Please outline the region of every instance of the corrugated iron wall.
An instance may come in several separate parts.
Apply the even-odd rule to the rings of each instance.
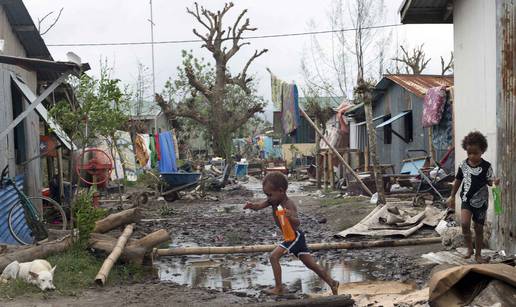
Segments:
[[[501,180],[503,213],[495,219],[495,244],[497,248],[505,250],[507,254],[516,254],[516,172],[514,168],[516,160],[516,83],[515,79],[516,63],[516,0],[497,0],[497,59],[498,75],[497,88],[498,92],[497,101],[498,171]]]
[[[19,244],[14,238],[9,230],[8,221],[8,217],[9,211],[13,205],[14,205],[18,202],[19,198],[16,192],[12,186],[8,186],[3,189],[0,189],[0,243],[9,244]],[[23,210],[19,210],[15,214],[15,228],[17,234],[23,234],[24,240],[29,240],[29,229],[26,223],[24,216]],[[22,189],[24,184],[23,176],[16,176],[16,183],[19,188]]]

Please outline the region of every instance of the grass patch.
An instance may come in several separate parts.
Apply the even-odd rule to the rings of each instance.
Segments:
[[[95,286],[94,279],[104,260],[97,258],[87,251],[76,248],[73,248],[63,253],[52,256],[47,259],[53,266],[57,266],[54,277],[54,284],[56,287],[56,291],[50,292],[43,292],[35,286],[26,283],[20,280],[10,281],[4,284],[0,284],[0,298],[9,299],[21,296],[29,296],[39,298],[48,298],[61,295],[66,296],[76,296],[86,289]],[[115,265],[111,271],[106,284],[120,284],[142,280],[146,276],[150,273],[141,267],[133,265]]]

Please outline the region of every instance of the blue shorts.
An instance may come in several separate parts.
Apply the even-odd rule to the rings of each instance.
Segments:
[[[279,244],[279,246],[285,249],[288,253],[292,253],[294,256],[299,257],[299,255],[307,254],[311,254],[306,243],[305,236],[303,231],[298,230],[297,232],[296,230],[296,236],[295,240],[291,241],[283,241],[283,242]]]

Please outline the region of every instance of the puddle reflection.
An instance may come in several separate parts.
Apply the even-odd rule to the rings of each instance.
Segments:
[[[245,258],[208,258],[192,257],[184,263],[180,263],[180,259],[173,259],[169,262],[160,261],[156,264],[159,272],[160,280],[173,282],[194,287],[201,287],[227,291],[231,290],[247,292],[251,294],[257,292],[264,287],[270,287],[274,285],[274,278],[270,264],[263,264],[259,262],[246,260]],[[294,289],[304,293],[314,293],[327,290],[326,284],[313,272],[305,267],[301,261],[292,259],[283,259],[282,264],[282,275],[283,283],[287,285],[289,289]],[[367,268],[361,264],[339,261],[328,261],[322,260],[318,262],[336,279],[342,282],[356,282],[371,279],[367,274]]]

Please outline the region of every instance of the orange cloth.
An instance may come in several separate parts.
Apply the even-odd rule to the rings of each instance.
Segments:
[[[147,147],[143,138],[141,135],[137,134],[135,140],[135,145],[136,157],[141,167],[145,167],[147,164],[150,157],[148,151]]]

